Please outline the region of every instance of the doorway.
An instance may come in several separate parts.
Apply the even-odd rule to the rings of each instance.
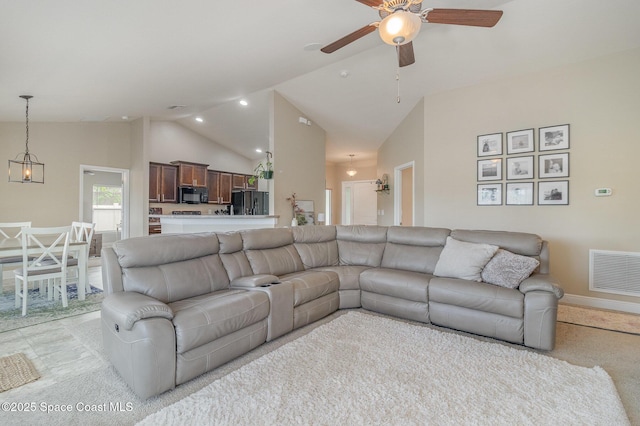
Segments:
[[[102,247],[110,247],[115,241],[129,237],[129,171],[125,169],[120,169],[98,166],[80,165],[80,197],[79,220],[83,222],[91,222],[96,223],[95,234],[100,236]]]
[[[365,181],[342,181],[342,225],[377,225],[377,197],[375,181],[371,180]]]
[[[399,226],[413,226],[414,222],[415,212],[414,174],[415,162],[411,162],[403,164],[394,168],[394,180],[395,184],[394,199],[394,225]]]

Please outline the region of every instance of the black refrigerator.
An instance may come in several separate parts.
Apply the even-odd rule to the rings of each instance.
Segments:
[[[269,193],[264,191],[238,191],[232,193],[232,197],[233,215],[269,215]]]

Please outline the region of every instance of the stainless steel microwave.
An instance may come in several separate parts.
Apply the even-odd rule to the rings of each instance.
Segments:
[[[208,203],[208,193],[207,188],[187,187],[179,187],[179,203],[197,204],[204,203]]]

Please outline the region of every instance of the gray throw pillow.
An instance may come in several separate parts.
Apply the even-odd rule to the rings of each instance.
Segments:
[[[482,281],[481,273],[484,267],[494,255],[499,247],[493,245],[464,242],[447,237],[446,243],[443,249],[434,271],[434,275],[444,277],[464,279],[478,282]]]
[[[539,263],[537,259],[526,256],[517,255],[501,248],[487,264],[482,272],[481,276],[483,281],[492,284],[509,288],[517,288],[523,280],[530,276],[533,271],[538,267]]]

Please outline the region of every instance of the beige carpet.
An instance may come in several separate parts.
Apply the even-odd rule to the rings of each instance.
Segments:
[[[0,358],[0,392],[2,392],[13,389],[36,380],[40,378],[40,375],[33,364],[31,362],[24,353],[18,353],[12,355]]]
[[[629,423],[619,396],[609,375],[601,367],[585,368],[536,353],[417,326],[386,318],[350,312],[210,384],[200,391],[147,417],[140,425],[180,424],[253,425],[258,421],[262,425],[311,424],[369,424],[512,425],[573,424],[624,425]]]

